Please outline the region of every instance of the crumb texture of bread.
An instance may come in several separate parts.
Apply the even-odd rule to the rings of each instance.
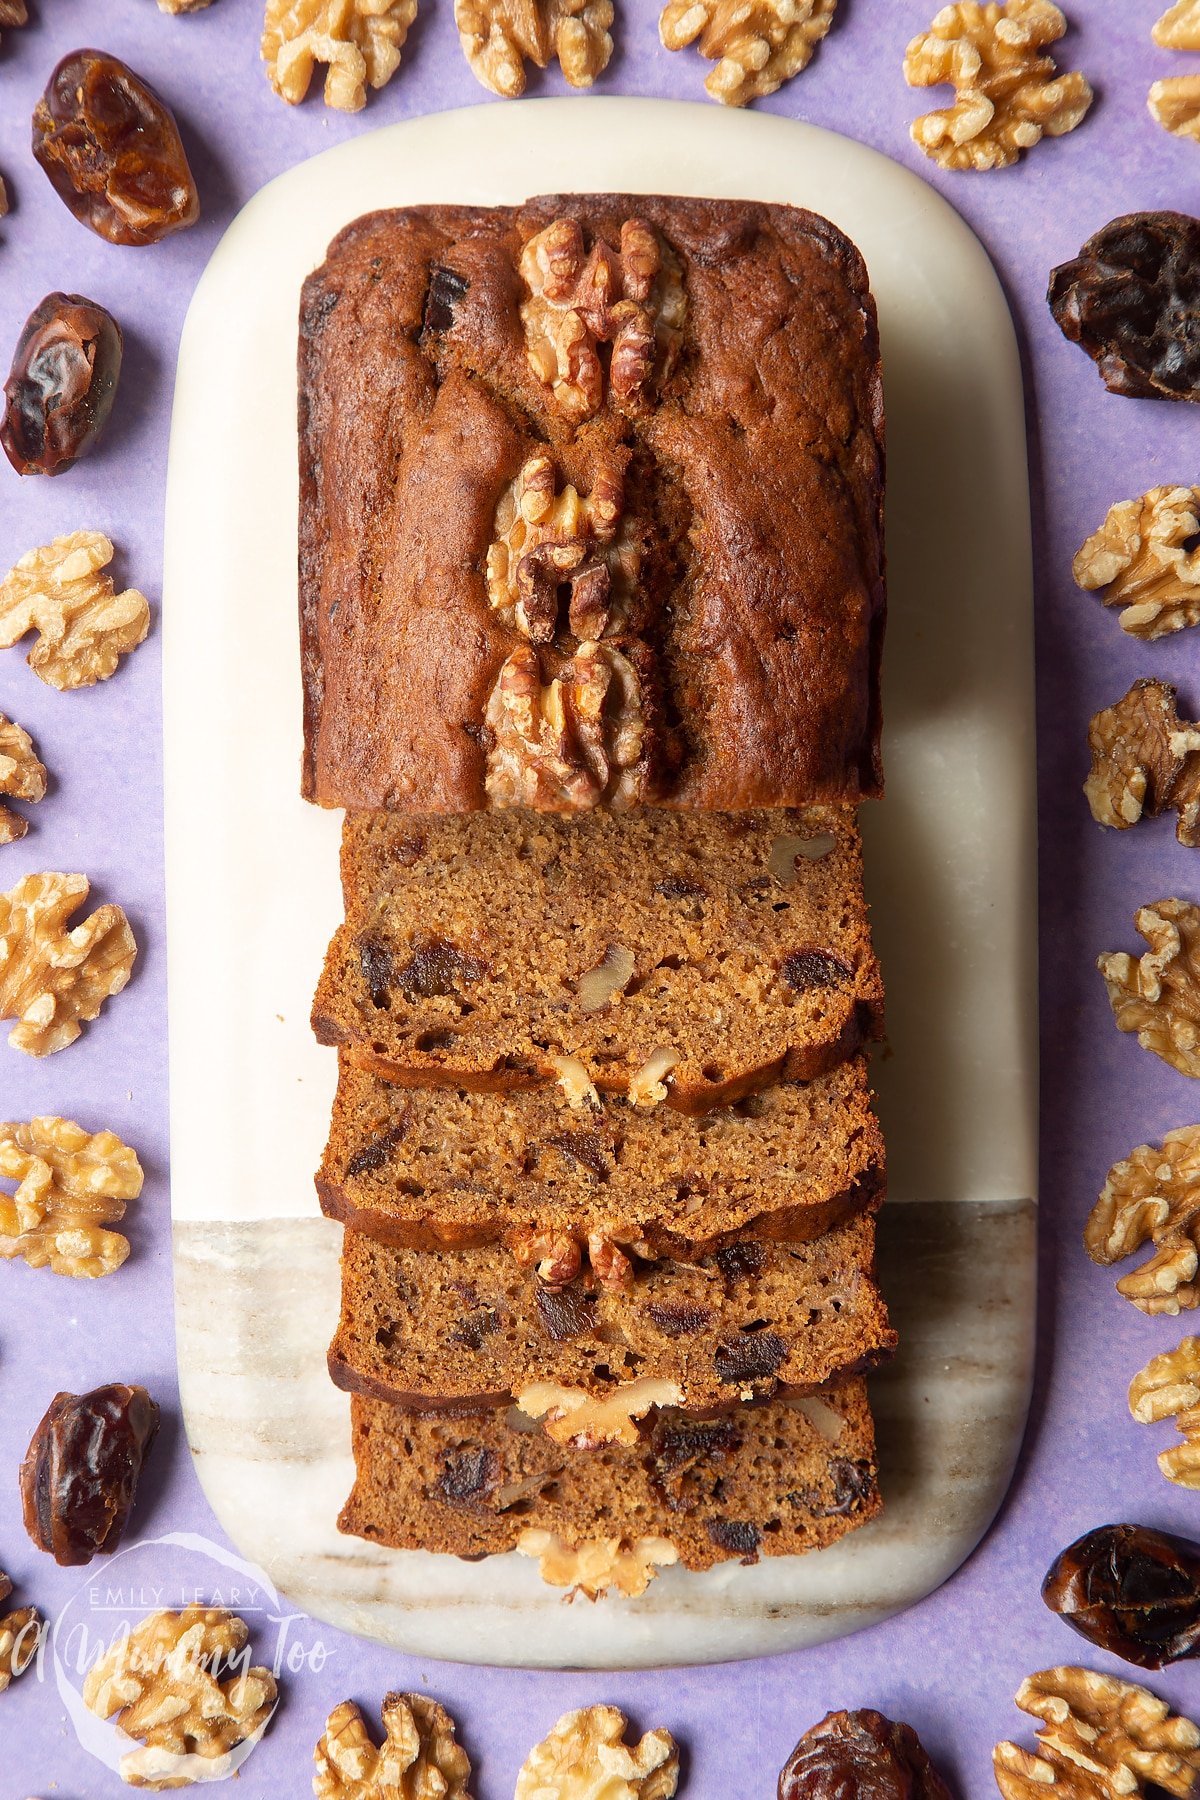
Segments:
[[[656,1538],[670,1543],[684,1566],[698,1571],[731,1559],[753,1562],[767,1555],[793,1555],[824,1547],[874,1517],[880,1510],[873,1427],[863,1382],[854,1380],[816,1396],[773,1400],[702,1419],[668,1408],[647,1423],[642,1441],[581,1452],[557,1445],[530,1420],[509,1407],[441,1417],[403,1411],[386,1402],[357,1396],[352,1401],[356,1483],[339,1521],[341,1531],[385,1545],[476,1557],[515,1549],[525,1532],[549,1532],[570,1547],[618,1535],[629,1544]]]
[[[304,287],[299,324],[300,595],[305,721],[302,791],[322,806],[453,814],[525,801],[548,809],[635,804],[706,810],[858,801],[881,791],[879,669],[884,613],[882,388],[875,311],[860,253],[831,223],[810,212],[752,202],[614,195],[542,197],[510,210],[437,207],[371,213],[344,229]],[[496,544],[503,536],[504,504],[532,463],[560,494],[617,496],[593,524],[585,583],[561,563],[515,570],[539,619],[497,602]],[[508,725],[552,758],[565,742],[560,708],[584,714],[566,791],[552,778],[514,787],[488,761]],[[586,260],[569,298],[536,323],[532,243],[555,226]],[[583,407],[565,404],[583,359],[597,392]],[[495,705],[503,671],[515,711],[498,727]],[[569,618],[554,587],[571,587]]]
[[[695,1112],[734,1102],[779,1080],[811,1080],[881,1034],[883,995],[862,885],[861,845],[853,808],[818,808],[733,814],[593,811],[569,820],[519,809],[449,818],[351,813],[345,823],[342,858],[345,920],[332,942],[313,1006],[317,1038],[392,1081],[482,1087],[531,1086],[560,1077],[563,1057],[581,1064],[588,1081],[601,1091],[637,1094]]]
[[[747,1239],[699,1263],[637,1262],[625,1284],[610,1287],[583,1277],[550,1288],[502,1246],[434,1253],[392,1250],[352,1231],[345,1233],[342,1314],[330,1354],[330,1370],[339,1386],[403,1404],[436,1404],[437,1400],[506,1400],[541,1382],[613,1398],[622,1384],[664,1380],[678,1387],[678,1404],[691,1412],[719,1408],[733,1400],[767,1397],[779,1388],[808,1393],[839,1376],[862,1372],[884,1361],[896,1345],[875,1277],[875,1219],[863,1216],[805,1245],[778,1245]]]

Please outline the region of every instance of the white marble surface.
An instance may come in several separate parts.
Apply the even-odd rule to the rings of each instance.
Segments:
[[[835,1635],[908,1602],[943,1578],[984,1531],[1011,1471],[1027,1400],[1032,1329],[1036,1111],[1032,628],[1028,501],[1020,373],[1012,322],[985,252],[955,214],[922,181],[859,144],[779,118],[670,103],[597,99],[470,109],[367,132],[270,183],[233,223],[196,291],[180,348],[168,481],[163,630],[174,1218],[177,1222],[181,1377],[187,1425],[210,1496],[234,1540],[310,1611],[429,1654],[514,1660],[511,1608],[534,1609],[542,1622],[528,1658],[548,1663],[642,1663],[754,1654]],[[1003,1306],[984,1303],[974,1251],[944,1252],[945,1307],[927,1314],[906,1285],[907,1359],[877,1387],[896,1470],[884,1520],[822,1556],[696,1576],[669,1570],[640,1602],[566,1608],[518,1558],[478,1564],[376,1551],[332,1534],[348,1482],[344,1403],[319,1372],[334,1313],[334,1230],[317,1219],[312,1183],[334,1086],[334,1060],[308,1034],[309,1001],[327,939],[338,919],[337,819],[299,801],[300,687],[295,622],[294,342],[299,285],[339,226],[370,207],[431,200],[520,201],[535,168],[552,169],[557,187],[748,195],[816,207],[845,228],[865,252],[880,310],[889,419],[890,624],[886,671],[888,801],[865,811],[869,883],[889,991],[889,1053],[876,1062],[897,1229],[920,1215],[900,1202],[936,1203],[949,1231],[957,1208],[1004,1235]]]

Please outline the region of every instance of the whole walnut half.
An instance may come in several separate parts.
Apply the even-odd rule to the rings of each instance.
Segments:
[[[25,1528],[37,1547],[52,1554],[59,1565],[76,1567],[117,1549],[130,1514],[142,1468],[159,1428],[159,1408],[143,1387],[111,1383],[83,1395],[58,1393],[38,1426],[21,1467],[20,1480]]]
[[[199,196],[173,114],[159,96],[128,66],[115,57],[94,49],[80,49],[61,59],[33,113],[33,154],[73,217],[113,244],[144,246],[195,223],[199,215]]]
[[[950,1793],[911,1727],[871,1709],[832,1712],[802,1736],[779,1775],[778,1800],[951,1800]]]
[[[1200,1543],[1131,1523],[1101,1526],[1076,1540],[1058,1555],[1044,1578],[1041,1591],[1046,1606],[1093,1644],[1140,1667],[1154,1669],[1200,1653]]]
[[[1104,385],[1113,393],[1127,396],[1200,402],[1200,219],[1165,211],[1118,216],[1085,242],[1076,258],[1052,270],[1048,293],[1049,307],[1062,332],[1096,362]]]
[[[18,340],[5,390],[5,408],[0,424],[0,444],[19,475],[62,473],[91,448],[110,416],[121,367],[123,340],[118,322],[102,307],[80,295],[55,292],[43,299],[26,321]]]

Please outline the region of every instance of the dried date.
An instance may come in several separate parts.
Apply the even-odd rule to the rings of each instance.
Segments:
[[[198,192],[173,114],[159,96],[131,69],[115,57],[91,48],[70,53],[56,67],[33,113],[33,154],[74,217],[112,244],[140,246],[155,243],[168,234],[194,224],[200,213]]]
[[[1065,337],[1079,345],[1096,363],[1106,388],[1119,395],[1200,402],[1200,219],[1173,212],[1146,212],[1119,216],[1086,241],[1077,257],[1053,270],[1047,292],[1050,309]]]
[[[911,1727],[870,1709],[830,1713],[801,1737],[779,1776],[778,1800],[951,1800],[950,1793]]]
[[[5,407],[0,426],[0,443],[17,474],[58,474],[68,469],[92,447],[110,415],[121,369],[123,342],[120,326],[104,308],[82,296],[55,292],[45,297],[27,319],[17,343],[5,389]]]
[[[38,1426],[20,1470],[20,1483],[25,1527],[33,1542],[65,1567],[85,1564],[98,1554],[111,1554],[118,1546],[130,1514],[141,1472],[159,1427],[159,1408],[143,1387],[111,1383],[83,1395],[58,1393]]]
[[[1089,1642],[1142,1668],[1153,1669],[1200,1654],[1200,1543],[1133,1524],[1112,1524],[1090,1531],[1063,1550],[1048,1570],[1041,1589],[1044,1603]]]

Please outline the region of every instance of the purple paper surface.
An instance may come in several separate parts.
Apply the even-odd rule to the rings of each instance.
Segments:
[[[1179,681],[1182,709],[1200,701],[1196,633],[1141,647],[1070,580],[1071,556],[1111,503],[1158,483],[1193,483],[1200,416],[1186,406],[1109,397],[1085,356],[1061,338],[1043,303],[1047,272],[1116,212],[1197,205],[1200,147],[1162,133],[1144,107],[1151,79],[1200,69],[1200,59],[1156,50],[1149,37],[1156,0],[1076,0],[1059,67],[1082,67],[1098,90],[1095,109],[1076,134],[1038,147],[1016,171],[944,175],[908,139],[908,121],[934,101],[908,91],[900,71],[905,43],[936,11],[930,0],[842,0],[834,30],[808,70],[764,106],[861,137],[931,181],[971,222],[997,263],[1017,320],[1026,366],[1037,575],[1043,1095],[1041,1319],[1035,1404],[1017,1478],[997,1524],[970,1563],[937,1594],[894,1621],[822,1649],[742,1665],[640,1674],[535,1674],[420,1662],[301,1620],[290,1636],[325,1667],[282,1674],[283,1704],[235,1790],[247,1798],[308,1793],[311,1753],[331,1706],[351,1695],[375,1713],[386,1690],[428,1687],[455,1714],[477,1770],[476,1800],[507,1800],[524,1754],[565,1708],[606,1699],[625,1708],[639,1729],[666,1724],[685,1746],[685,1793],[695,1800],[774,1795],[776,1774],[798,1734],[833,1707],[872,1705],[914,1723],[960,1795],[992,1793],[991,1747],[1002,1736],[1031,1741],[1011,1697],[1024,1674],[1061,1661],[1130,1673],[1074,1636],[1041,1605],[1038,1583],[1053,1554],[1079,1531],[1125,1517],[1188,1533],[1200,1523],[1200,1499],[1163,1481],[1153,1460],[1175,1433],[1132,1423],[1124,1399],[1131,1374],[1189,1331],[1189,1320],[1145,1320],[1084,1257],[1080,1228],[1113,1159],[1198,1115],[1187,1081],[1116,1033],[1093,961],[1101,949],[1138,948],[1130,922],[1139,903],[1200,892],[1194,855],[1176,845],[1168,819],[1119,835],[1097,829],[1082,798],[1087,718],[1144,673]],[[448,0],[424,0],[397,77],[354,118],[326,111],[316,90],[295,110],[272,95],[258,57],[258,0],[217,0],[209,12],[171,19],[146,0],[56,6],[35,0],[36,18],[0,43],[0,164],[14,207],[0,225],[0,362],[34,304],[56,287],[105,303],[126,329],[126,361],[112,426],[90,459],[55,482],[0,471],[0,569],[61,531],[100,527],[119,544],[118,573],[158,602],[168,423],[178,334],[195,281],[237,209],[271,176],[349,135],[427,111],[490,101],[462,60]],[[168,1418],[134,1517],[136,1542],[188,1531],[224,1543],[197,1484],[178,1419],[170,1268],[159,663],[155,631],[108,684],[63,696],[40,684],[17,649],[0,657],[0,709],[31,730],[54,780],[24,842],[0,851],[0,886],[35,868],[79,869],[128,910],[142,950],[132,984],[66,1053],[38,1063],[0,1046],[0,1118],[54,1112],[115,1131],[139,1149],[149,1179],[128,1220],[134,1256],[114,1279],[78,1284],[11,1262],[0,1269],[0,1561],[26,1600],[51,1615],[106,1570],[59,1571],[22,1530],[15,1471],[51,1395],[117,1378],[147,1383]],[[108,246],[71,219],[28,153],[28,116],[56,59],[84,40],[127,58],[175,107],[201,188],[204,215],[196,228],[143,251]],[[48,1665],[0,1697],[0,1800],[83,1800],[126,1790],[79,1745]],[[705,63],[661,48],[650,0],[618,0],[617,54],[596,92],[702,99]],[[1195,1713],[1200,1693],[1186,1666],[1146,1679],[1160,1693]],[[170,1600],[185,1553],[164,1545],[140,1554]],[[530,191],[554,188],[556,170],[530,168]],[[564,92],[558,73],[530,81],[530,94]],[[256,1614],[255,1637],[269,1652],[277,1628]],[[206,556],[205,521],[196,519],[196,556]]]

